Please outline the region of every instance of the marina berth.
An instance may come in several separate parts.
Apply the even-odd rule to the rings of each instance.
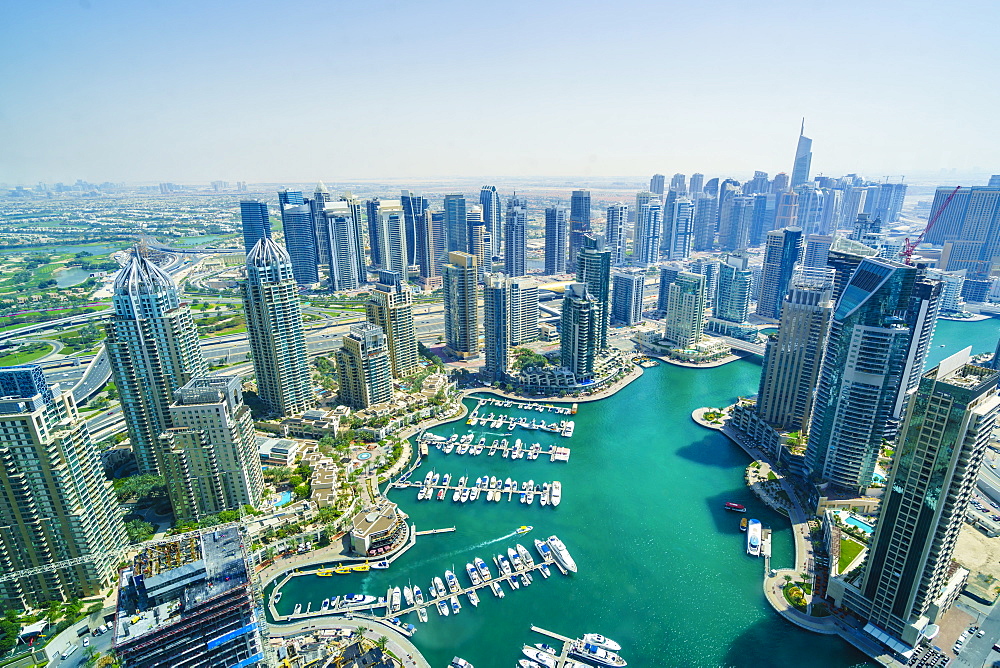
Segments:
[[[577,572],[577,566],[566,547],[557,536],[553,535],[547,539],[547,543],[556,561],[568,571],[573,572]]]
[[[600,634],[593,633],[591,634],[585,634],[581,641],[615,652],[622,650],[620,644]]]

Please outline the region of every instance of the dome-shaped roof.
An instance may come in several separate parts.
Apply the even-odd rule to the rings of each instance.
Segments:
[[[269,237],[266,236],[261,238],[251,250],[247,257],[247,265],[257,267],[268,267],[283,264],[291,265],[291,259],[287,251],[280,245]]]
[[[176,291],[176,285],[172,278],[162,269],[141,254],[138,249],[134,248],[131,256],[115,278],[113,285],[114,292],[120,294],[153,294],[168,291]]]
[[[317,193],[324,193],[328,195],[329,191],[323,182],[319,181],[317,184],[315,191]]]

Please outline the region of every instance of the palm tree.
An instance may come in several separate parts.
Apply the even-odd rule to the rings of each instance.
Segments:
[[[360,626],[356,627],[356,631],[363,640],[365,633],[369,631],[370,629],[362,625],[358,625]]]
[[[385,651],[387,647],[389,639],[383,635],[378,638],[375,642],[375,644],[380,650]]]

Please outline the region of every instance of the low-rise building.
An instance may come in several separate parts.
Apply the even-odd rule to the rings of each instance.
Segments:
[[[262,465],[291,467],[295,465],[296,458],[303,446],[300,442],[290,439],[275,438],[257,435],[256,441]]]
[[[375,506],[361,511],[354,517],[350,537],[352,550],[359,555],[376,556],[393,550],[403,544],[408,538],[408,526],[405,521],[407,517],[393,502],[383,499]]]

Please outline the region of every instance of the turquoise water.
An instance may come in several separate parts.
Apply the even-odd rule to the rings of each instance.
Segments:
[[[556,573],[499,600],[483,589],[478,610],[464,601],[461,615],[441,619],[433,609],[428,624],[420,624],[413,641],[435,668],[445,666],[456,653],[482,668],[511,668],[520,656],[520,645],[547,641],[528,629],[533,624],[571,637],[594,631],[617,640],[630,666],[841,667],[874,665],[840,639],[807,633],[782,619],[768,606],[761,591],[762,562],[746,556],[737,516],[721,509],[725,501],[739,502],[774,532],[773,566],[792,565],[792,543],[787,520],[763,507],[745,488],[742,477],[749,458],[724,437],[694,425],[689,412],[699,406],[725,406],[740,396],[756,393],[760,364],[741,361],[715,369],[693,370],[664,365],[650,370],[625,390],[603,401],[580,405],[573,439],[519,430],[522,439],[570,446],[573,454],[569,463],[445,455],[435,449],[415,475],[421,479],[429,467],[450,474],[563,482],[563,501],[558,510],[509,502],[457,505],[447,501],[415,501],[416,489],[389,492],[420,530],[456,526],[456,532],[425,536],[389,570],[324,578],[300,577],[286,585],[278,612],[289,613],[297,602],[319,606],[323,598],[350,593],[384,596],[389,587],[414,583],[426,592],[432,578],[452,568],[464,582],[464,564],[478,555],[492,565],[492,556],[520,542],[531,548],[531,540],[558,533],[576,559],[580,572],[566,578]],[[927,363],[931,365],[971,342],[976,352],[992,351],[1000,332],[1000,320],[971,323],[941,321]],[[433,429],[441,435],[485,431],[469,427],[462,421]],[[512,534],[522,523],[536,527],[527,537]],[[489,408],[536,417],[540,414]]]
[[[861,530],[867,534],[871,534],[874,530],[874,527],[872,525],[862,521],[850,515],[845,521],[846,523],[855,527]]]
[[[287,490],[280,492],[280,497],[279,501],[275,505],[275,507],[281,507],[291,503],[292,499],[292,492]]]

